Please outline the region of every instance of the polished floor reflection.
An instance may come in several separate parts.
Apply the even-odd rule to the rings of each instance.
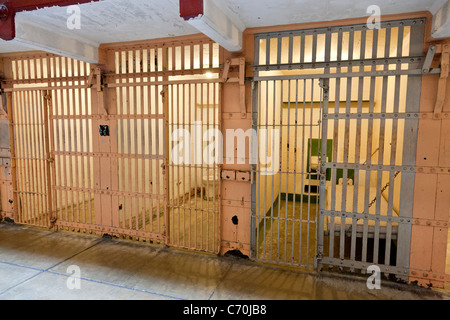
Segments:
[[[403,286],[382,283],[382,290],[368,291],[365,281],[346,279],[339,277],[306,273],[291,269],[276,268],[233,257],[219,257],[207,254],[199,254],[150,245],[67,233],[55,233],[7,224],[0,224],[0,274],[5,276],[0,276],[0,300],[56,299],[109,300],[145,300],[169,299],[178,300],[241,300],[250,299],[257,300],[354,299],[441,299],[442,295],[432,294],[430,290],[409,290]],[[79,284],[75,280],[78,271],[80,278]]]

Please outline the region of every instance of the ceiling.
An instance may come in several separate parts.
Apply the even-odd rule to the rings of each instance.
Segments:
[[[34,25],[96,45],[106,43],[150,39],[195,34],[200,32],[179,17],[179,0],[103,0],[103,1],[84,4],[80,5],[81,13],[81,30],[68,30],[67,21],[70,15],[65,7],[54,7],[18,13],[16,17],[16,24],[23,22]],[[320,21],[327,21],[368,16],[367,8],[374,4],[379,6],[383,15],[422,11],[431,11],[433,6],[443,0],[361,0],[357,1],[353,0],[218,0],[238,17],[246,28]],[[13,41],[6,42],[0,39],[0,53],[31,50]]]

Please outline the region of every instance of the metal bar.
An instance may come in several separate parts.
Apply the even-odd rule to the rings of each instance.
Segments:
[[[338,161],[338,154],[339,132],[339,121],[335,119],[333,127],[334,130],[333,135],[333,161]],[[336,199],[334,195],[336,194],[337,178],[336,176],[337,174],[336,170],[332,170],[331,183],[331,210],[334,210],[336,205]],[[329,257],[334,257],[334,225],[335,221],[334,217],[331,217],[330,222],[329,229],[330,233],[329,240]],[[336,78],[335,99],[335,114],[340,114],[340,106],[341,84],[341,78]],[[343,34],[341,28],[338,33],[337,50],[337,59],[341,60],[342,55],[343,39]],[[336,71],[340,71],[341,69],[339,66]],[[325,159],[327,156],[325,154]]]
[[[404,130],[404,140],[402,160],[403,165],[416,166],[418,120],[416,121],[409,121],[405,123]],[[412,217],[412,208],[413,204],[415,173],[402,173],[401,177],[400,198],[400,204],[399,211],[401,216],[408,217]],[[411,246],[411,240],[412,226],[399,225],[398,236],[397,259],[397,266],[409,268],[409,261]],[[421,78],[412,77],[408,77],[407,83],[406,104],[406,108],[405,112],[420,112],[420,106]],[[419,24],[411,27],[410,34],[410,41],[411,45],[410,50],[410,54],[415,54],[423,50],[424,28],[424,24]]]
[[[286,182],[285,186],[286,190],[285,215],[285,219],[284,234],[285,232],[284,241],[284,262],[287,263],[287,254],[288,220],[288,212],[289,178],[290,174],[289,165],[290,141],[290,121],[291,105],[290,101],[291,93],[291,80],[288,80],[288,99],[289,97],[287,116],[287,126],[286,145],[287,143],[286,168],[287,173],[286,176]],[[293,198],[293,202],[295,203],[295,198]],[[292,246],[294,246],[294,242],[292,242]],[[280,160],[282,163],[282,156]],[[283,109],[282,105],[280,109]],[[283,96],[282,101],[283,103]]]
[[[40,225],[41,208],[40,206],[39,195],[31,195],[33,210],[34,208],[33,223],[36,225]],[[31,161],[32,169],[32,174],[31,178],[32,182],[33,190],[37,190],[39,192],[41,190],[38,175],[39,167],[38,169],[39,160]],[[37,147],[37,138],[39,127],[40,126],[30,127],[30,140],[33,144],[30,146],[31,154],[32,154],[39,158]],[[30,114],[30,120],[36,123],[38,122],[36,118],[36,113],[38,106],[34,94],[30,92],[29,95],[29,102],[31,105],[31,110],[28,110]],[[28,62],[28,66],[27,75],[30,76],[30,72],[29,61]]]
[[[154,240],[164,241],[165,238],[163,234],[157,233],[146,232],[139,230],[133,230],[129,228],[123,228],[106,226],[93,224],[75,223],[73,222],[57,221],[56,225],[62,227],[68,227],[88,230],[97,232],[101,234],[105,233],[118,236],[121,235],[136,236],[134,237],[146,238]]]
[[[267,153],[269,148],[268,140],[269,142],[268,135],[268,127],[269,123],[268,119],[269,101],[269,81],[266,81],[265,84],[266,93],[265,102],[266,107],[265,114],[266,120],[265,118],[266,132],[267,137],[266,140],[266,147],[265,149]],[[266,219],[263,220],[264,224],[263,226],[264,228],[264,233],[263,240],[262,240],[264,244],[263,247],[263,256],[265,259],[266,255]],[[267,216],[267,194],[268,193],[264,192],[264,213],[263,211],[264,216]],[[265,174],[264,179],[265,179],[264,186],[264,190],[267,190],[267,174]],[[272,184],[272,193],[273,191],[273,182]],[[270,223],[272,222],[270,219]],[[259,247],[259,243],[258,241],[258,245]]]
[[[15,113],[13,110],[13,93],[6,93],[7,105],[7,111],[8,123],[10,142],[10,153],[12,158],[11,161],[11,171],[12,179],[11,179],[13,191],[18,191],[18,186],[17,168],[16,151],[16,143],[17,135],[14,130],[14,117]],[[19,222],[19,212],[18,197],[16,192],[13,192],[13,198],[14,220]]]
[[[300,216],[299,239],[299,264],[302,264],[302,254],[303,232],[303,212],[304,206],[305,179],[304,175],[306,174],[305,165],[305,156],[304,158],[305,150],[305,139],[306,135],[305,134],[306,130],[304,125],[302,128],[302,137],[301,150],[300,152],[302,156],[301,159],[301,184],[302,188],[300,194]],[[303,124],[306,118],[306,87],[307,89],[306,82],[306,78],[303,81],[303,88],[302,119]]]
[[[309,190],[308,195],[308,200],[307,223],[307,230],[306,234],[307,238],[306,243],[307,243],[306,250],[306,265],[310,264],[309,263],[309,252],[310,236],[311,202],[311,182],[312,180],[310,173],[308,176],[308,185]],[[311,92],[310,115],[310,123],[312,124],[313,120],[313,116],[314,108],[313,110],[314,90],[314,80],[311,80]],[[310,130],[309,134],[310,140],[309,154],[308,154],[310,166],[309,170],[312,174],[311,160],[312,158],[313,138],[312,140],[313,135],[312,126],[310,126]],[[313,57],[316,53],[314,52],[317,49],[313,49]]]
[[[315,64],[317,60],[317,32],[313,32],[312,47],[312,63]]]
[[[319,205],[319,210],[326,208],[327,171],[323,166],[331,159],[327,159],[328,139],[328,126],[329,122],[322,117],[329,112],[329,100],[330,80],[321,80],[321,93],[323,104],[323,111],[321,119],[322,126],[321,127],[321,148],[320,152],[321,160],[319,163],[320,176]],[[316,267],[319,271],[323,268],[322,259],[324,256],[324,245],[325,221],[323,214],[315,215],[318,222],[316,226],[317,240],[317,253],[315,263]],[[327,32],[325,42],[325,61],[329,61],[331,58],[331,45],[332,37],[331,32]],[[329,72],[328,68],[325,72]]]
[[[349,151],[350,129],[350,120],[346,118],[344,126],[344,131],[343,162],[346,163],[349,161]],[[347,196],[348,174],[348,170],[344,168],[343,173],[342,193],[341,210],[343,211],[347,211]],[[339,257],[344,260],[345,252],[345,236],[344,232],[345,228],[346,220],[345,218],[341,220],[340,245]],[[352,83],[352,78],[347,78],[346,91],[346,112],[349,113],[351,105]],[[352,40],[353,38],[353,32],[350,33],[349,46],[348,50],[349,52],[349,58],[352,58],[353,52]]]
[[[280,222],[281,214],[281,179],[282,175],[280,173],[278,176],[278,180],[279,190],[278,195],[279,199],[278,204],[277,219],[276,217],[277,225],[277,248],[276,252],[277,258],[277,262],[279,262],[281,253],[280,252]],[[282,108],[283,102],[283,81],[281,81],[279,86],[280,90],[280,113],[280,117],[279,121],[281,126],[283,122],[283,106]],[[281,128],[280,138],[279,145],[279,150],[282,150],[283,142],[282,126]],[[280,158],[280,167],[282,166],[283,160],[282,152],[281,151]],[[276,108],[276,104],[274,102],[274,109]],[[274,94],[275,98],[276,94]]]
[[[271,222],[270,229],[270,260],[273,261],[273,236],[274,220],[276,219],[274,216],[274,192],[273,187],[275,182],[274,180],[275,178],[273,174],[272,177],[272,189],[271,196],[272,194],[271,205],[271,215],[270,224]],[[275,124],[276,123],[275,119],[276,93],[276,81],[273,81],[273,93],[272,110],[273,108],[272,122],[273,126],[272,130],[272,134],[274,134]],[[271,145],[272,149],[273,152],[275,149],[274,145],[275,141],[272,141]],[[278,191],[278,195],[279,197],[279,193]]]
[[[190,189],[189,192],[189,199],[188,197],[189,205],[189,220],[188,241],[189,247],[195,247],[192,243],[192,216],[193,215],[192,210],[192,205],[191,194]],[[192,129],[192,86],[190,83],[188,86],[188,91],[187,89],[188,95],[188,129]],[[189,189],[191,188],[192,188],[192,171],[189,165],[188,167],[188,177]],[[194,192],[193,196],[196,197],[197,195],[197,186],[194,187]],[[192,156],[193,155],[189,154],[190,158],[189,159],[189,163],[191,163]],[[194,107],[194,112],[196,112],[195,108]],[[191,144],[190,140],[188,143]]]
[[[405,70],[381,70],[377,71],[357,72],[337,73],[321,74],[305,74],[282,76],[262,76],[254,77],[254,81],[273,80],[284,80],[307,79],[314,79],[337,78],[348,78],[364,76],[393,76],[398,75],[419,76],[423,76],[422,70],[416,69],[411,69]],[[440,69],[434,69],[428,74],[438,74],[440,71]]]
[[[46,163],[46,174],[47,196],[47,206],[49,215],[49,219],[48,223],[51,223],[54,214],[53,211],[52,187],[51,170],[51,162],[53,162],[51,159],[51,150],[50,146],[51,136],[51,129],[49,122],[49,110],[51,106],[49,104],[51,97],[48,92],[43,92],[43,100],[44,98],[43,111],[44,123],[45,151],[47,160]]]
[[[28,172],[28,175],[26,183],[28,192],[35,190],[34,187],[35,183],[33,179],[34,171],[33,161],[27,159],[26,164]],[[30,92],[24,92],[23,102],[24,114],[25,122],[30,122],[31,118],[30,112],[25,111],[25,109],[32,109],[33,105],[32,107],[30,100]],[[29,192],[28,203],[28,216],[27,223],[34,225],[35,223],[35,210],[33,201],[33,197]],[[27,155],[32,155],[32,135],[31,128],[25,128],[25,141],[26,145],[25,149]],[[26,73],[23,74],[26,76]]]
[[[360,118],[357,121],[356,137],[355,158],[356,163],[361,163],[361,151],[362,129],[362,124]],[[360,173],[359,169],[355,170],[354,178],[353,209],[354,212],[358,211],[359,199],[359,187],[360,183],[359,179]],[[354,218],[352,221],[352,234],[351,239],[350,260],[356,260],[356,234],[357,222]],[[364,78],[360,76],[358,86],[358,113],[362,113],[362,105],[364,94]],[[365,56],[366,34],[366,30],[361,30],[361,39],[360,58],[364,58]]]
[[[342,267],[359,269],[364,273],[366,273],[368,268],[371,264],[364,262],[348,260],[343,260],[335,258],[331,258],[325,257],[323,263]],[[381,271],[381,272],[393,274],[404,277],[407,277],[409,273],[408,269],[402,267],[385,265],[381,264],[377,264]]]
[[[294,163],[293,168],[294,166],[293,187],[293,201],[292,218],[294,221],[296,210],[295,212],[296,202],[296,182],[297,173],[296,175],[297,169],[297,138],[298,138],[297,134],[298,126],[297,127],[298,119],[298,98],[299,81],[295,79],[295,109],[294,142]],[[291,242],[292,240],[291,264],[294,264],[294,259],[295,237],[295,224],[296,223],[292,222],[292,237]],[[300,207],[300,219],[302,218],[301,214],[303,209]],[[299,257],[298,263],[300,264],[301,257]],[[290,39],[290,44],[292,44],[292,36]],[[290,53],[292,52],[292,48],[290,45]],[[292,53],[289,58],[292,60]]]
[[[300,63],[304,63],[305,61],[305,53],[306,49],[305,44],[305,34],[306,33],[302,32],[301,36],[301,40],[300,57]]]

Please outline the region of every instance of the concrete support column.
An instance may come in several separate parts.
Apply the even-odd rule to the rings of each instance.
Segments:
[[[237,152],[237,139],[235,139],[234,155],[227,154],[226,150],[227,142],[227,130],[241,130],[244,132],[252,128],[252,87],[250,82],[245,82],[245,93],[246,115],[244,116],[241,109],[240,90],[240,85],[236,82],[232,82],[223,84],[222,99],[222,131],[224,138],[223,168],[222,173],[237,173],[230,181],[226,177],[222,176],[221,204],[222,208],[221,225],[221,247],[220,254],[224,254],[229,251],[238,250],[245,255],[250,256],[251,231],[250,227],[251,221],[251,204],[252,198],[250,181],[243,181],[239,179],[240,175],[250,175],[251,167],[249,156],[250,144],[250,140],[246,138],[245,147],[245,159],[238,159]],[[251,77],[252,68],[247,66],[253,63],[253,36],[244,38],[244,49],[243,53],[225,53],[224,61],[231,58],[244,57],[247,65],[246,70],[246,77]],[[230,71],[229,77],[234,78],[239,76],[239,68],[236,67]]]

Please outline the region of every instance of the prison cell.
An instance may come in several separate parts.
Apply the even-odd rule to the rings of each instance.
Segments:
[[[58,152],[64,152],[67,145],[77,144],[78,140],[71,138],[71,130],[75,130],[77,126],[69,129],[67,118],[53,124],[53,114],[63,112],[58,103],[52,104],[52,94],[59,103],[63,99],[69,105],[74,103],[76,97],[74,89],[80,87],[82,76],[78,77],[79,74],[86,73],[86,64],[49,55],[36,55],[36,56],[12,59],[10,66],[12,74],[13,91],[11,97],[9,118],[11,127],[10,136],[15,138],[11,140],[15,168],[12,173],[14,177],[14,191],[16,219],[19,223],[48,227],[57,216],[62,217],[63,211],[67,219],[70,209],[71,216],[80,215],[79,207],[81,197],[73,192],[69,192],[69,188],[77,188],[67,176],[72,177],[73,173],[79,168],[77,158],[61,170],[61,165],[67,158],[60,158]],[[54,125],[62,132],[62,136],[56,141],[58,148],[55,152]],[[55,193],[67,187],[66,192],[57,197]],[[66,91],[64,97],[60,94],[63,86]],[[74,114],[80,112],[80,109],[72,109]],[[55,167],[57,167],[60,174],[56,175]],[[55,82],[54,79],[65,80]],[[74,82],[75,78],[81,81]],[[53,86],[51,91],[48,86]]]
[[[170,158],[174,160],[168,169],[171,174],[169,194],[170,199],[169,204],[170,211],[169,215],[170,223],[169,234],[175,235],[170,239],[174,245],[185,248],[202,250],[217,253],[219,249],[218,235],[219,217],[219,194],[220,186],[218,160],[210,161],[204,157],[204,151],[213,137],[211,130],[219,130],[219,87],[218,83],[211,82],[195,84],[181,84],[171,85],[169,90],[170,130],[172,134],[170,140]],[[173,133],[181,128],[191,135],[184,136],[180,139],[175,138]],[[185,161],[179,162],[177,157],[183,157]]]
[[[408,272],[415,157],[414,139],[417,134],[420,81],[422,54],[424,19],[383,22],[380,29],[370,29],[365,25],[359,25],[259,34],[255,35],[255,79],[257,83],[254,123],[256,127],[279,127],[281,131],[280,140],[280,171],[271,180],[279,183],[265,184],[264,170],[255,168],[259,178],[256,183],[256,207],[253,211],[253,254],[256,259],[312,267],[315,262],[320,269],[324,266],[364,270],[372,263],[379,265],[384,272],[405,276]],[[267,197],[263,192],[268,185],[275,197]],[[261,242],[271,244],[262,247]]]
[[[167,244],[173,246],[217,253],[219,246],[219,161],[206,164],[193,162],[174,163],[172,131],[183,128],[194,133],[199,124],[201,129],[220,129],[220,100],[219,69],[222,49],[209,39],[199,37],[196,41],[141,44],[137,46],[113,46],[107,49],[109,73],[103,74],[90,64],[50,54],[39,54],[10,58],[9,63],[11,71],[9,109],[15,204],[15,219],[18,223],[43,227],[56,227],[63,230],[94,233]],[[208,141],[202,139],[196,147],[202,152]]]

